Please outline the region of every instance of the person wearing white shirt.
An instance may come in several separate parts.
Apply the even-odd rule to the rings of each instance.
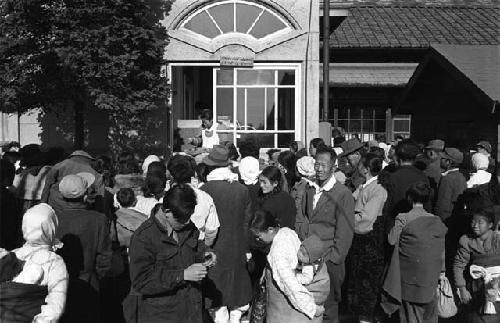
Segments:
[[[472,174],[470,178],[467,183],[467,188],[471,188],[475,186],[485,184],[490,182],[491,178],[491,174],[487,170],[489,165],[489,161],[488,156],[481,153],[477,153],[472,156],[472,164],[476,172]]]

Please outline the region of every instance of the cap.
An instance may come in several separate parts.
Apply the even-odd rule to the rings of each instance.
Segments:
[[[433,149],[441,151],[443,150],[445,146],[445,142],[444,141],[439,139],[435,139],[428,142],[428,145],[424,148],[427,149]]]
[[[463,161],[463,153],[458,150],[459,149],[453,148],[445,148],[443,152],[439,153],[442,158],[448,159],[456,163],[457,164],[461,164]]]
[[[73,152],[69,157],[76,156],[80,156],[88,158],[92,160],[94,160],[94,159],[91,155],[86,152],[82,150],[77,150]]]
[[[63,178],[59,184],[59,190],[64,198],[73,199],[78,198],[83,196],[90,185],[92,185],[95,180],[95,176],[90,173],[82,172],[84,173],[73,174],[67,175]]]
[[[488,153],[491,153],[492,149],[492,148],[491,144],[487,141],[481,141],[475,146],[480,147],[484,148]]]

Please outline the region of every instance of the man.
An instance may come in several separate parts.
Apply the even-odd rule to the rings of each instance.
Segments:
[[[15,175],[15,166],[5,159],[1,159],[0,162],[0,240],[0,247],[9,250],[22,246],[23,240],[21,229],[22,219],[21,206],[18,200],[15,196],[9,189],[12,185]]]
[[[417,182],[423,182],[429,185],[429,180],[425,174],[414,166],[416,158],[420,151],[417,145],[412,141],[408,139],[404,139],[396,146],[394,155],[395,163],[398,165],[392,173],[390,173],[388,179],[389,183],[388,185],[389,189],[387,202],[387,211],[388,213],[386,230],[390,230],[394,224],[394,220],[398,214],[408,212],[411,208],[406,199],[406,192],[411,185]],[[424,205],[427,211],[431,211],[431,206],[429,202]]]
[[[187,143],[197,146],[201,146],[201,148],[206,150],[211,149],[215,146],[223,142],[228,141],[233,141],[229,138],[229,134],[223,133],[218,133],[218,130],[225,130],[228,128],[223,125],[218,123],[213,119],[213,115],[212,111],[208,109],[204,109],[199,116],[202,123],[202,128],[200,136],[195,138],[189,138]]]
[[[60,204],[60,209],[56,210],[59,223],[56,235],[64,245],[59,252],[65,262],[70,277],[66,309],[62,320],[68,322],[90,322],[99,320],[99,280],[103,278],[111,267],[112,252],[108,221],[104,214],[92,210],[88,210],[85,201],[88,187],[96,180],[92,173],[84,173],[65,175],[57,186],[63,199]]]
[[[361,185],[365,182],[365,180],[358,168],[359,163],[361,159],[364,146],[359,140],[353,138],[342,143],[343,152],[340,156],[340,158],[346,158],[349,167],[342,171],[346,174],[346,186],[353,192]]]
[[[459,196],[464,192],[467,187],[466,180],[463,174],[458,170],[463,160],[463,155],[457,148],[447,148],[442,152],[440,153],[441,159],[441,168],[443,172],[438,191],[437,199],[434,213],[442,219],[446,224],[448,219],[452,214],[452,212]]]
[[[424,172],[427,176],[435,182],[431,183],[431,187],[438,187],[440,179],[441,179],[440,154],[443,150],[445,146],[445,142],[436,138],[435,140],[431,140],[425,148],[425,152],[427,157],[430,162]]]
[[[351,193],[347,187],[337,182],[334,175],[336,155],[332,148],[325,146],[321,146],[317,148],[315,160],[316,181],[307,188],[300,204],[302,209],[296,220],[296,231],[302,240],[316,234],[325,244],[324,258],[326,262],[331,284],[330,293],[325,304],[324,322],[338,322],[338,306],[341,299],[341,288],[345,275],[345,259],[352,242],[354,230],[354,200]]]

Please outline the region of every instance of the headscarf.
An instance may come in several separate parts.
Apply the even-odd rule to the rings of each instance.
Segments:
[[[143,174],[146,174],[148,170],[149,165],[153,162],[159,162],[161,161],[159,157],[155,155],[150,155],[148,156],[147,156],[142,165],[142,168]]]
[[[240,176],[243,181],[246,185],[252,185],[256,183],[257,183],[259,174],[260,174],[259,166],[259,162],[256,158],[249,156],[246,157],[242,159],[241,159],[239,167]]]
[[[489,160],[487,156],[483,154],[479,153],[475,153],[472,157],[472,161],[473,167],[477,170],[487,170],[489,165]]]
[[[36,205],[27,210],[23,217],[22,225],[23,237],[28,245],[35,246],[48,246],[54,250],[61,247],[62,245],[56,238],[56,230],[58,226],[58,220],[54,209],[49,205],[45,203]]]
[[[316,175],[314,167],[315,161],[313,157],[309,156],[305,156],[303,157],[302,157],[298,160],[296,165],[297,165],[298,172],[303,176],[308,178]]]

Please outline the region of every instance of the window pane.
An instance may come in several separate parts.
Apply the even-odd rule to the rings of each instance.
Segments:
[[[241,88],[237,90],[237,129],[245,125],[245,89]]]
[[[288,148],[291,142],[295,140],[295,135],[292,133],[282,133],[278,134],[278,148]]]
[[[338,118],[341,119],[347,119],[348,117],[348,108],[338,108]]]
[[[357,133],[361,132],[361,120],[350,120],[349,124],[349,128],[348,131],[352,133]]]
[[[273,88],[268,88],[267,91],[267,107],[266,111],[267,115],[266,120],[267,127],[266,130],[274,130],[275,128],[274,124],[275,116],[274,118],[275,100],[275,91],[277,91]]]
[[[274,146],[274,134],[250,133],[241,133],[238,139],[237,138],[237,143],[238,147],[239,145],[242,141],[249,140],[253,140],[256,145],[261,148],[273,148]]]
[[[209,11],[212,16],[221,30],[225,33],[232,32],[234,31],[234,4],[230,3],[218,5],[209,9]]]
[[[340,127],[345,130],[347,130],[347,120],[343,119],[339,119],[338,122],[339,127]]]
[[[294,130],[295,122],[295,89],[292,88],[288,89],[289,88],[283,89],[278,89],[278,130]]]
[[[373,120],[371,119],[367,120],[363,120],[363,132],[372,132],[374,131],[373,126]]]
[[[385,132],[386,130],[386,124],[385,120],[376,120],[375,123],[375,132]]]
[[[221,34],[205,11],[202,11],[194,17],[188,22],[186,23],[184,27],[194,32],[202,35],[209,38],[213,38]]]
[[[386,113],[385,108],[378,108],[376,109],[375,110],[375,118],[378,119],[384,119],[384,121],[386,117]]]
[[[350,108],[350,114],[349,118],[352,119],[361,119],[361,108],[357,107],[353,108]]]
[[[274,85],[274,70],[237,70],[237,85]]]
[[[293,70],[279,70],[278,73],[278,84],[281,85],[294,85],[295,83],[295,71]]]
[[[247,91],[247,126],[245,130],[264,130],[265,91],[265,88],[249,88]]]
[[[409,132],[410,130],[410,121],[408,120],[394,120],[394,132]]]
[[[230,127],[234,127],[233,106],[233,88],[218,88],[216,91],[216,105],[217,121],[221,123],[225,124]]]
[[[253,6],[245,4],[241,4],[237,3],[236,6],[236,28],[237,32],[246,33],[249,29],[259,14],[263,9]]]
[[[219,69],[221,70],[217,70],[217,85],[232,85],[233,83],[234,70],[232,69]]]
[[[274,15],[267,11],[265,11],[261,16],[259,20],[255,25],[250,34],[256,38],[262,38],[266,36],[279,30],[283,29],[287,26],[277,18]]]

